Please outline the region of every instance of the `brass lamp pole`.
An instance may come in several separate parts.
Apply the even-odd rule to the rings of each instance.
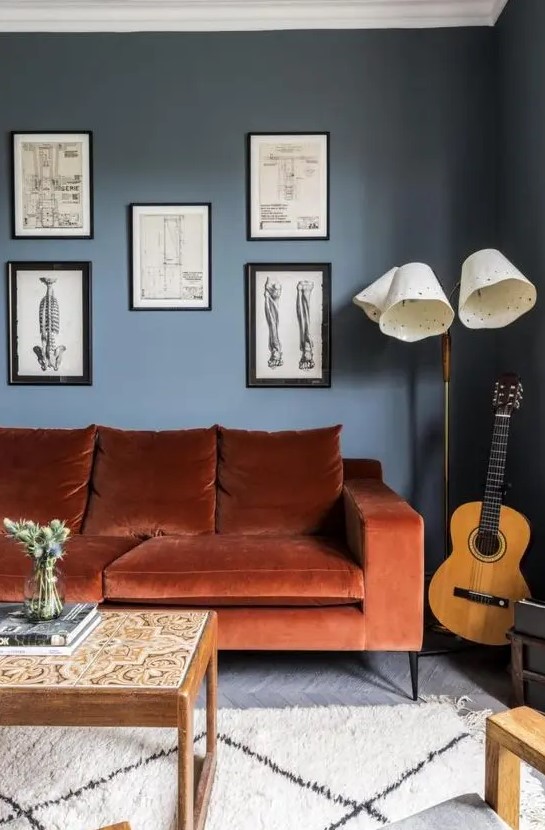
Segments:
[[[447,330],[441,337],[444,399],[444,474],[443,478],[444,490],[443,518],[444,524],[444,559],[450,554],[450,530],[449,526],[450,522],[450,392],[451,370],[451,350],[452,344],[450,330]]]

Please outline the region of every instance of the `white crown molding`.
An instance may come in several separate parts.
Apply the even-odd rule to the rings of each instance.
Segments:
[[[493,24],[495,24],[499,18],[503,10],[507,4],[508,0],[494,0],[492,11],[492,16],[491,14]]]
[[[273,0],[156,0],[0,0],[0,32],[120,32],[143,31],[222,31],[306,29],[418,28],[493,25],[508,0]]]

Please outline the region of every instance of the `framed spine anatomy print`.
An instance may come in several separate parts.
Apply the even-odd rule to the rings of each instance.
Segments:
[[[91,349],[91,267],[89,262],[9,262],[8,268],[9,324],[9,384],[88,385],[92,384]]]
[[[247,387],[329,387],[331,383],[331,268],[330,264],[248,264],[246,268],[247,306]]]
[[[93,238],[92,141],[92,135],[89,131],[77,133],[57,132],[42,133],[38,132],[12,133],[13,213],[13,238]]]
[[[273,239],[280,240],[329,239],[329,133],[250,133],[247,138],[247,211],[248,239],[253,240]]]
[[[186,204],[131,204],[132,256],[130,310],[211,310],[211,207],[210,203]]]

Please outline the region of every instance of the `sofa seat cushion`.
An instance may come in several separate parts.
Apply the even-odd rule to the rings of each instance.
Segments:
[[[89,508],[84,527],[84,534],[98,535],[132,536],[142,539],[164,534],[196,534],[213,532],[215,527],[217,449],[217,428],[164,431],[133,431],[99,427],[97,449]]]
[[[316,534],[328,534],[331,528],[332,518],[341,496],[343,481],[343,464],[340,449],[340,426],[300,431],[266,432],[220,428],[219,442],[217,531],[221,533],[285,535]]]
[[[105,567],[137,544],[137,540],[119,537],[96,537],[76,535],[71,537],[66,546],[66,554],[60,565],[66,579],[66,600],[71,601],[102,602],[103,598],[103,572]],[[0,601],[18,602],[23,600],[24,579],[31,573],[32,563],[22,546],[1,534],[0,539]]]
[[[105,571],[105,596],[108,600],[218,606],[239,605],[291,606],[334,605],[361,602],[363,595],[363,575],[361,570],[349,557],[341,545],[332,540],[318,537],[245,537],[216,535],[208,537],[164,537],[146,541],[111,564]]]
[[[15,521],[25,519],[46,523],[55,518],[65,521],[72,531],[76,533],[80,531],[88,497],[88,487],[93,462],[96,428],[91,426],[83,429],[46,429],[0,428],[0,520],[7,517]]]

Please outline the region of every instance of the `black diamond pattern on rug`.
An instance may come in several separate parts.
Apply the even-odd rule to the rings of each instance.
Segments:
[[[471,736],[464,732],[450,740],[441,747],[430,752],[411,768],[404,771],[397,780],[391,782],[379,792],[362,801],[347,798],[341,794],[333,792],[330,788],[316,781],[308,780],[296,773],[279,765],[270,757],[254,750],[249,746],[223,733],[218,733],[218,740],[236,752],[240,752],[256,763],[266,766],[269,771],[287,780],[293,785],[307,790],[331,803],[346,809],[346,813],[339,819],[324,826],[305,829],[309,830],[350,830],[350,826],[355,819],[365,812],[380,825],[387,825],[389,820],[376,804],[397,790],[409,779],[415,776],[440,757]],[[105,776],[92,779],[76,789],[71,789],[55,799],[40,802],[24,807],[14,799],[0,792],[0,800],[9,808],[9,814],[0,819],[0,826],[8,828],[16,820],[19,828],[21,820],[25,822],[27,830],[50,830],[35,816],[39,811],[59,805],[72,799],[77,799],[87,792],[108,784],[121,776],[178,753],[177,746],[169,748],[157,751],[130,764],[117,768]],[[203,738],[205,733],[200,733],[195,738],[195,744]]]

